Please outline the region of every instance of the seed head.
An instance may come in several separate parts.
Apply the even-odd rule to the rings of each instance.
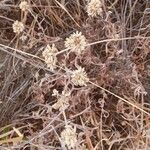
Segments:
[[[47,45],[42,54],[45,60],[45,64],[46,63],[48,68],[51,68],[49,69],[53,71],[56,67],[57,60],[58,61],[55,53],[58,51],[54,44],[50,47],[50,45]]]
[[[96,17],[96,16],[101,14],[103,10],[102,9],[102,4],[101,0],[91,0],[88,4],[87,6],[87,10],[88,16],[95,17]]]
[[[62,140],[68,148],[69,149],[75,148],[77,141],[76,128],[72,128],[72,126],[70,125],[66,125],[65,128],[61,133],[61,138]]]
[[[58,61],[56,56],[54,55],[50,55],[49,57],[45,58],[45,63],[46,63],[48,68],[52,71],[54,71],[54,70],[56,67],[56,65]]]
[[[89,78],[88,78],[86,73],[84,69],[85,68],[81,68],[79,65],[78,69],[73,71],[71,77],[71,81],[75,84],[73,85],[79,86],[77,85],[82,86],[86,86],[86,85],[89,80]]]
[[[19,4],[19,8],[23,11],[25,11],[29,10],[29,5],[27,1],[23,1]]]
[[[14,33],[19,34],[22,32],[23,32],[23,31],[25,28],[22,22],[19,22],[17,19],[13,24],[12,26],[13,28]]]
[[[48,56],[53,55],[58,51],[55,45],[56,44],[52,44],[52,46],[51,46],[48,44],[44,50],[42,54],[44,58],[45,57],[50,57]]]
[[[70,49],[75,52],[75,53],[80,54],[85,50],[86,44],[86,39],[84,35],[81,34],[83,33],[76,31],[78,32],[72,34],[72,36],[71,34],[69,38],[66,38],[65,45],[65,47]]]
[[[66,109],[69,105],[69,101],[70,95],[71,93],[67,91],[62,91],[62,94],[59,94],[57,90],[55,89],[54,88],[52,96],[56,96],[58,98],[57,102],[53,105],[51,106],[55,109],[59,109],[60,111]]]

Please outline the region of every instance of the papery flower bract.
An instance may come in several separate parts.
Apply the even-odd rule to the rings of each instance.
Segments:
[[[21,41],[24,42],[26,41],[28,37],[26,35],[22,35],[20,38]]]
[[[75,148],[76,146],[77,141],[76,128],[72,128],[72,126],[70,125],[66,125],[65,128],[61,133],[61,139],[68,148],[69,149]]]
[[[57,61],[58,61],[56,56],[54,55],[50,55],[46,57],[45,58],[45,63],[46,63],[48,68],[53,71],[54,71],[54,70],[57,66],[56,67]]]
[[[87,8],[87,12],[89,17],[90,16],[94,17],[98,15],[102,15],[101,14],[103,10],[102,9],[102,4],[101,0],[92,0],[88,3]]]
[[[45,48],[42,54],[43,54],[43,57],[47,57],[47,56],[55,54],[55,53],[59,51],[57,49],[55,45],[56,44],[52,44],[52,46],[51,46],[48,44]]]
[[[89,82],[89,78],[88,78],[86,73],[84,69],[85,68],[81,68],[80,65],[77,69],[77,70],[72,71],[71,80],[74,84],[74,85],[79,86],[77,85],[82,86],[86,86],[87,82]]]
[[[56,65],[57,61],[58,61],[55,53],[58,51],[54,44],[51,45],[53,46],[47,45],[42,54],[45,59],[45,63],[46,63],[48,68],[49,68],[53,71],[56,67]]]
[[[58,98],[59,94],[58,91],[55,89],[54,88],[52,96],[57,96]]]
[[[19,22],[17,19],[13,24],[12,26],[13,28],[14,33],[18,34],[22,32],[23,32],[23,31],[25,28],[22,22]]]
[[[29,5],[27,1],[23,1],[19,4],[19,8],[23,11],[25,11],[29,10]]]
[[[87,42],[86,44],[86,39],[84,35],[82,35],[82,33],[77,31],[76,33],[71,34],[69,38],[66,38],[65,45],[65,47],[70,49],[77,54],[81,54],[85,49]]]
[[[67,91],[62,91],[62,94],[59,94],[57,90],[54,90],[52,96],[57,96],[58,99],[56,103],[52,105],[52,108],[57,109],[61,110],[59,111],[66,109],[69,105],[69,101],[70,95],[71,93]]]

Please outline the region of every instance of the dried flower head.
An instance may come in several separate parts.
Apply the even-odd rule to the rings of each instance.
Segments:
[[[23,31],[25,28],[22,22],[19,22],[17,19],[13,24],[12,26],[13,28],[14,33],[18,34],[22,32],[23,32]]]
[[[57,109],[61,110],[59,111],[66,109],[69,105],[69,101],[70,95],[71,93],[67,91],[62,91],[62,92],[60,95],[56,89],[54,89],[53,92],[52,96],[56,96],[58,100],[57,101],[53,106],[52,104],[52,108]]]
[[[78,69],[73,71],[71,76],[71,80],[74,84],[78,86],[78,85],[81,86],[86,86],[86,83],[89,82],[89,78],[88,78],[86,73],[84,69],[85,68],[83,68],[79,66]]]
[[[43,54],[43,57],[49,57],[47,56],[52,55],[56,53],[57,52],[58,52],[57,48],[56,48],[55,44],[51,44],[53,45],[51,46],[48,44],[44,50],[42,54]]]
[[[58,61],[55,53],[58,51],[55,45],[53,44],[50,48],[50,45],[47,45],[42,54],[45,60],[45,64],[46,63],[48,68],[51,68],[49,69],[53,71],[56,67],[57,60]]]
[[[23,11],[25,11],[29,10],[29,5],[27,1],[23,1],[19,4],[19,8]]]
[[[70,49],[75,52],[75,53],[80,54],[84,51],[87,43],[86,44],[86,39],[84,35],[81,34],[83,33],[76,31],[78,32],[72,34],[72,36],[71,34],[69,38],[66,38],[65,45],[65,47]]]
[[[66,125],[65,128],[61,133],[61,138],[64,143],[68,148],[69,149],[75,148],[76,146],[77,141],[76,128],[74,128],[70,125]]]
[[[94,17],[101,14],[103,10],[102,9],[102,4],[101,0],[92,0],[88,3],[87,8],[87,12],[89,17],[90,16]]]
[[[56,65],[58,61],[56,56],[54,55],[50,55],[49,57],[45,58],[45,63],[46,63],[48,68],[52,71],[54,71],[54,68],[55,70],[57,66]]]

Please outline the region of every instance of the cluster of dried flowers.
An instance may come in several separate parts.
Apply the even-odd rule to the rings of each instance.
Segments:
[[[54,71],[54,70],[56,67],[57,59],[56,54],[58,51],[55,45],[56,44],[52,44],[52,46],[48,45],[47,45],[42,54],[44,58],[45,62],[46,63],[48,68],[50,68],[50,70]]]
[[[81,32],[77,32],[70,35],[70,37],[66,39],[65,44],[66,48],[70,49],[71,51],[76,53],[78,55],[82,54],[82,53],[85,49],[87,42],[86,44],[86,39],[82,34]],[[64,130],[61,133],[61,140],[65,147],[66,145],[68,149],[75,149],[77,145],[77,137],[76,128],[74,128],[70,125],[66,125]],[[69,106],[69,101],[71,98],[71,92],[66,90],[63,90],[61,94],[55,89],[54,88],[52,96],[54,96],[57,98],[57,102],[51,106],[53,108],[60,111],[64,111],[65,114],[65,108],[66,110]],[[71,82],[76,86],[86,86],[89,81],[89,77],[88,79],[87,74],[85,71],[85,69],[80,66],[77,66],[77,69],[69,72],[71,72],[70,78],[71,76]],[[45,61],[48,66],[49,67],[53,68],[55,65],[56,61],[55,59],[49,63],[48,58],[56,57],[55,53],[56,54],[58,52],[55,46],[53,44],[51,48],[49,45],[48,45],[43,52],[43,55],[45,59]],[[86,149],[86,147],[82,148],[80,144],[80,149]]]
[[[63,145],[66,146],[67,146],[68,150],[88,150],[86,147],[86,145],[84,143],[80,144],[77,142],[79,141],[78,136],[76,129],[76,127],[69,124],[68,124],[64,126],[66,127],[65,128],[61,133],[61,140]]]
[[[14,33],[19,34],[22,32],[23,32],[23,31],[25,28],[23,23],[17,20],[13,23],[13,29]]]
[[[66,125],[65,128],[61,133],[61,139],[68,148],[69,149],[75,148],[76,147],[77,139],[76,128],[74,128],[70,125]]]
[[[71,93],[68,91],[62,91],[62,92],[60,95],[56,89],[54,89],[53,92],[52,96],[56,96],[57,97],[57,101],[53,106],[52,104],[52,108],[57,109],[59,109],[61,111],[66,109],[69,105],[69,101]]]
[[[14,33],[19,34],[24,31],[25,27],[23,23],[20,21],[16,20],[13,24],[12,26]],[[20,8],[22,12],[28,11],[30,7],[27,1],[23,1],[19,4],[19,8]]]
[[[86,48],[88,44],[86,37],[84,36],[82,32],[77,31],[75,32],[65,39],[64,44],[65,48],[67,49],[65,52],[70,50],[71,52],[75,53],[75,56],[79,56],[83,54],[85,52],[86,54]],[[66,122],[67,119],[64,119],[66,124],[63,131],[62,131],[60,135],[62,142],[66,147],[67,145],[67,149],[80,149],[82,148],[77,148],[77,143],[79,135],[77,132],[75,127],[69,124],[69,126]],[[68,74],[69,76],[68,80],[73,84],[68,87],[74,88],[72,85],[76,86],[87,86],[90,80],[89,79],[85,68],[81,66],[76,66],[78,67],[74,70],[70,70]],[[58,68],[57,63],[58,65],[59,61],[57,54],[59,53],[57,48],[55,44],[49,45],[48,43],[47,47],[45,44],[45,47],[42,53],[45,63],[50,70],[53,71]],[[55,89],[54,88],[52,96],[55,96],[57,101],[52,106],[52,108],[56,110],[61,111],[64,113],[69,107],[71,99],[74,96],[71,97],[71,92],[68,90],[62,90],[60,93]],[[103,9],[103,1],[101,0],[86,0],[88,1],[86,9],[89,17],[96,17],[102,15]],[[25,22],[16,20],[13,24],[12,27],[14,32],[18,35],[22,33],[23,32],[22,36],[21,37],[22,41],[26,40],[27,36],[24,36],[25,24]],[[26,1],[22,1],[19,5],[19,9],[21,10],[22,14],[24,14],[30,10],[30,6],[28,2]],[[139,93],[143,91],[144,94],[144,90],[140,85],[132,88],[135,88],[134,95],[136,97],[140,97]],[[119,39],[120,34],[119,36],[118,32],[114,32],[114,34],[111,33],[112,37],[107,37],[110,38]],[[114,137],[111,137],[115,139],[119,137],[120,139],[120,134],[116,133]],[[104,113],[106,112],[104,111],[102,106],[104,106],[104,101],[99,102],[101,103],[100,107],[101,107]],[[143,133],[145,137],[149,135],[145,133],[144,133]],[[122,52],[122,50],[121,49],[118,53],[118,54]],[[120,111],[124,111],[124,108],[123,110]],[[79,62],[82,63],[82,61]]]
[[[81,54],[85,49],[86,43],[86,39],[82,34],[81,32],[75,32],[77,33],[73,33],[70,37],[66,39],[65,44],[65,46],[73,51],[78,54]],[[51,48],[48,44],[46,47],[44,51],[43,52],[43,56],[45,59],[45,63],[48,65],[46,66],[52,70],[54,70],[56,68],[56,64],[58,60],[57,59],[56,55],[58,51],[54,44],[53,44]],[[72,72],[71,79],[72,83],[77,86],[86,86],[86,84],[89,80],[85,71],[83,67],[78,66],[77,68],[78,69],[70,72]]]
[[[87,84],[88,81],[89,83],[89,78],[87,76],[87,72],[86,74],[85,69],[79,66],[78,66],[77,70],[72,71],[71,80],[72,81],[74,85],[79,86],[86,86]]]
[[[82,53],[85,49],[87,43],[86,40],[85,36],[80,32],[76,31],[78,32],[72,34],[69,38],[66,38],[65,45],[65,47],[78,55],[82,54]],[[76,128],[74,128],[70,125],[66,125],[64,130],[61,133],[61,139],[64,145],[67,146],[68,149],[73,149],[76,147],[77,139]],[[71,97],[71,92],[69,91],[64,90],[61,94],[55,89],[54,88],[52,96],[54,96],[57,98],[57,102],[51,106],[53,108],[60,111],[65,111],[69,106],[69,101]],[[86,86],[89,81],[89,79],[83,67],[78,66],[76,70],[72,71],[70,71],[71,73],[71,82],[76,86]],[[51,48],[48,44],[47,46],[43,52],[43,56],[47,65],[50,69],[54,69],[56,65],[57,61],[56,55],[58,51],[54,44],[53,44]]]
[[[69,38],[66,38],[65,44],[66,48],[71,49],[71,51],[75,52],[77,54],[81,54],[85,49],[87,42],[86,44],[86,39],[84,35],[82,35],[82,33],[77,31],[76,33],[71,34]]]
[[[102,15],[101,14],[103,10],[102,9],[102,4],[101,0],[90,0],[90,1],[87,6],[87,10],[88,16],[95,17],[98,15]]]
[[[29,10],[30,7],[27,1],[23,1],[19,4],[19,8],[22,9],[20,10],[24,12]]]
[[[64,44],[67,49],[73,52],[77,55],[81,55],[86,50],[87,42],[87,41],[84,35],[80,32],[76,31],[76,32],[72,34],[65,40]],[[55,45],[55,44],[50,45],[48,44],[42,53],[42,55],[44,58],[45,63],[46,63],[48,68],[52,71],[57,68],[56,65],[58,61],[57,58],[57,54],[58,50]],[[59,92],[55,89],[54,88],[52,96],[54,96],[58,99],[56,103],[52,105],[52,108],[57,109],[55,110],[63,111],[69,107],[69,101],[71,97],[71,92],[64,90],[60,95]],[[66,125],[64,130],[61,133],[61,138],[64,143],[68,148],[69,149],[75,148],[76,147],[77,139],[76,128],[74,128],[70,125]],[[80,67],[82,66],[77,66],[77,69],[75,70],[70,71],[71,82],[76,86],[86,86],[89,81],[89,79],[85,70],[85,68]],[[88,15],[94,17],[101,14],[102,10],[102,2],[99,0],[90,0],[88,4],[87,5],[87,11]],[[15,21],[13,25],[13,31],[17,34],[19,34],[24,31],[25,27],[23,23],[19,21]],[[19,7],[23,13],[29,11],[30,7],[29,3],[27,1],[23,1],[19,4]]]

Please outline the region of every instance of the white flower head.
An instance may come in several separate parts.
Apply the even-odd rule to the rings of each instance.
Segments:
[[[23,11],[25,11],[29,10],[29,6],[30,7],[27,1],[23,1],[19,4],[19,8]]]
[[[22,32],[23,32],[23,31],[25,28],[22,22],[19,22],[17,19],[13,24],[12,26],[13,28],[14,33],[19,34]]]
[[[56,53],[57,52],[58,52],[57,48],[56,48],[55,44],[51,44],[53,45],[51,46],[48,44],[45,48],[42,54],[44,58],[45,57],[49,57],[47,56],[52,55]]]
[[[101,0],[92,0],[88,3],[87,8],[87,10],[88,16],[95,17],[98,15],[102,15],[101,14],[103,10],[102,9],[102,4]]]
[[[62,91],[62,94],[59,94],[57,90],[55,89],[54,88],[52,96],[57,96],[58,100],[57,101],[53,106],[52,104],[52,108],[57,109],[61,110],[59,111],[66,109],[69,105],[70,94],[72,94],[68,91]]]
[[[66,38],[65,45],[65,47],[70,49],[76,53],[77,54],[81,54],[85,49],[87,42],[86,44],[86,39],[84,35],[81,34],[83,33],[76,31],[78,32],[76,32],[72,34],[71,34],[69,38]]]
[[[45,63],[46,63],[48,68],[49,68],[53,71],[56,67],[57,61],[58,61],[55,53],[58,51],[55,45],[54,44],[52,45],[53,46],[47,45],[42,54],[45,59]]]
[[[87,84],[88,81],[89,83],[89,78],[88,78],[86,73],[84,69],[85,68],[83,68],[79,66],[77,70],[72,71],[71,80],[74,84],[74,85],[79,86],[77,85],[82,86],[86,86]]]
[[[77,139],[76,128],[74,128],[70,125],[66,125],[65,128],[61,133],[61,138],[64,143],[68,148],[69,149],[75,148],[77,143]]]

